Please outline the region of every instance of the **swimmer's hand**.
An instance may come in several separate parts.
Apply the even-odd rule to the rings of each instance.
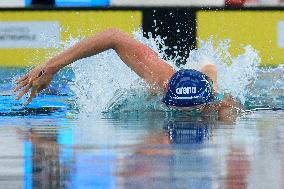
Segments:
[[[16,85],[17,83],[16,89],[15,87],[14,92],[16,92],[22,89],[18,94],[17,93],[16,100],[18,100],[31,89],[31,92],[28,99],[27,100],[24,104],[25,105],[29,104],[32,101],[33,97],[34,99],[38,93],[44,89],[47,88],[50,83],[52,79],[54,74],[46,67],[48,66],[40,65],[39,65],[23,76],[16,80]]]

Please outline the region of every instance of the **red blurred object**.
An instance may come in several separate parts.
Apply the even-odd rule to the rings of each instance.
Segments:
[[[246,0],[225,0],[225,5],[228,6],[243,6]]]

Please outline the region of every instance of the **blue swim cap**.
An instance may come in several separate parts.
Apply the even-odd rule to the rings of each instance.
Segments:
[[[168,90],[163,100],[163,102],[167,105],[179,107],[188,107],[205,104],[206,104],[214,100],[213,99],[212,88],[207,76],[201,72],[196,70],[190,69],[183,69],[176,72],[172,77],[169,82],[168,86]]]

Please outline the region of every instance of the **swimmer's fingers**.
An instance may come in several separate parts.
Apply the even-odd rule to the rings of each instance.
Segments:
[[[44,75],[45,73],[45,72],[41,66],[37,67],[33,68],[33,69],[23,76],[19,78],[16,80],[16,84],[18,84],[22,82],[25,82],[25,80],[35,80],[33,79],[38,78]]]
[[[16,92],[24,87],[29,84],[29,81],[28,80],[24,80],[21,84],[20,82],[19,84],[14,90],[14,92]]]
[[[27,74],[23,76],[16,80],[16,84],[20,84],[19,83],[26,80],[27,78],[28,80],[29,75]]]
[[[32,99],[36,97],[38,92],[38,87],[33,87],[29,97],[25,103],[24,104],[24,105],[28,105],[32,100]]]
[[[18,100],[25,94],[29,91],[32,85],[29,83],[16,97],[15,99]]]

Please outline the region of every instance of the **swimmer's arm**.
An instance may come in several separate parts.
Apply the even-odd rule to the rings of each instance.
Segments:
[[[115,50],[125,64],[126,64],[142,78],[149,82],[150,84],[155,85],[159,88],[163,88],[168,79],[176,72],[171,66],[166,63],[150,48],[117,29],[110,29],[106,31],[98,34],[94,36],[83,40],[79,43],[68,49],[64,51],[47,62],[46,65],[48,67],[54,72],[56,72],[63,67],[77,60],[95,55],[107,50],[111,49]]]
[[[42,65],[36,67],[24,76],[16,81],[18,85],[15,89],[16,92],[22,88],[24,89],[17,95],[16,99],[19,99],[32,88],[32,90],[27,102],[29,103],[36,95],[40,91],[48,86],[52,79],[54,74],[58,72],[62,68],[80,59],[95,55],[102,52],[110,49],[114,49],[123,61],[126,64],[142,78],[155,88],[158,91],[163,91],[167,82],[175,72],[173,68],[162,60],[153,50],[122,32],[116,29],[110,29],[94,36],[85,39],[70,48],[65,50]]]

